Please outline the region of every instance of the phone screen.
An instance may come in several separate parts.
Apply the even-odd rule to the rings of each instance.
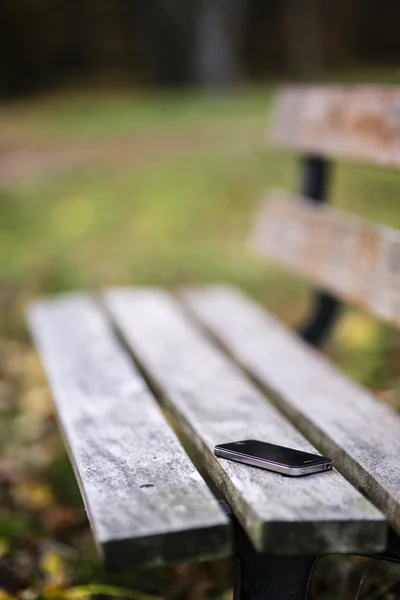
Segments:
[[[242,454],[253,458],[257,458],[284,465],[296,467],[311,464],[315,464],[327,462],[331,462],[331,460],[322,456],[271,444],[254,440],[246,440],[216,446],[219,448]]]

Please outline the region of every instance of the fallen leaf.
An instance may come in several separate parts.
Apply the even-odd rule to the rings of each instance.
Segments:
[[[28,354],[27,359],[27,365],[26,376],[29,381],[27,382],[33,385],[37,384],[44,385],[46,380],[42,366],[38,355],[35,351],[31,350]]]
[[[16,596],[10,594],[4,590],[3,591],[0,587],[0,600],[17,600]]]
[[[65,561],[58,553],[49,551],[44,553],[41,559],[40,564],[41,569],[44,574],[47,578],[52,580],[57,579],[64,577],[65,573]]]
[[[47,529],[54,533],[60,533],[75,525],[77,521],[77,516],[75,511],[71,509],[61,506],[55,505],[47,508],[41,516],[41,519]]]
[[[125,598],[129,600],[159,600],[161,598],[147,594],[140,591],[121,588],[112,586],[97,584],[91,584],[84,586],[78,586],[70,588],[66,591],[66,596],[67,600],[83,600],[92,596],[97,595]]]
[[[35,510],[41,510],[53,504],[55,500],[53,495],[49,487],[42,483],[31,481],[22,482],[22,481],[14,485],[12,489],[12,494],[17,504]]]
[[[347,349],[354,350],[368,348],[375,343],[378,335],[379,325],[372,320],[369,316],[356,312],[349,312],[344,314],[342,318],[337,325],[334,336],[338,343],[343,344]]]
[[[42,592],[43,597],[47,600],[65,600],[67,597],[67,590],[61,586],[57,585],[50,584],[44,586]]]
[[[53,405],[49,390],[46,386],[42,385],[31,388],[22,395],[20,402],[20,408],[24,411],[33,411],[39,413],[42,417],[46,417],[54,413]]]

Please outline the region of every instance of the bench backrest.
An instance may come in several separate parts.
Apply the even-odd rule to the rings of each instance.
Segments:
[[[309,204],[305,202],[292,202],[288,194],[277,191],[271,194],[258,213],[253,236],[253,242],[256,250],[264,256],[272,259],[291,271],[302,276],[347,302],[365,309],[378,318],[398,326],[400,325],[400,232],[386,227],[382,227],[355,216],[330,207]]]
[[[256,251],[309,280],[341,300],[360,306],[379,318],[396,325],[400,325],[400,232],[365,220],[340,210],[303,199],[299,201],[282,191],[273,191],[262,205],[256,216],[252,237],[252,244]],[[280,147],[298,150],[303,153],[314,153],[307,163],[318,161],[326,168],[326,157],[353,158],[372,163],[400,166],[400,90],[395,88],[338,88],[337,87],[287,88],[278,97],[276,119],[273,129],[273,139]],[[320,197],[310,199],[321,201]]]
[[[323,86],[301,87],[286,87],[277,97],[276,112],[272,135],[273,142],[280,147],[331,158],[350,159],[376,164],[382,164],[400,168],[400,88],[388,86],[379,88],[359,86],[353,87]]]

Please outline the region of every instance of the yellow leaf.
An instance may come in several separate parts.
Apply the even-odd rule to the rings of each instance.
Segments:
[[[47,585],[43,588],[42,593],[43,597],[47,600],[65,600],[67,597],[66,590],[60,586],[51,584]]]
[[[0,600],[17,600],[17,598],[4,590],[0,589]]]
[[[15,485],[13,489],[13,494],[17,502],[30,508],[40,510],[52,505],[54,502],[54,497],[49,487],[41,483],[28,481],[26,482],[20,482]]]
[[[159,598],[136,590],[131,590],[112,586],[97,584],[89,584],[89,585],[73,587],[68,589],[66,593],[66,600],[83,600],[92,596],[98,595],[124,598],[130,600],[159,600]]]
[[[349,312],[338,322],[335,334],[335,337],[338,342],[351,350],[361,349],[370,347],[376,341],[378,334],[378,326],[369,316],[356,312]]]
[[[45,553],[42,557],[40,566],[43,572],[47,577],[52,578],[58,577],[63,575],[65,571],[65,565],[64,561],[60,555],[55,552],[50,551]]]

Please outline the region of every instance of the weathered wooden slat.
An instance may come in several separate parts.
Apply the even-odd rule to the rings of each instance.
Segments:
[[[230,527],[227,519],[201,477],[187,456],[128,355],[120,346],[104,316],[90,297],[76,294],[38,302],[29,310],[29,322],[45,369],[49,379],[62,429],[84,500],[94,535],[107,566],[114,569],[227,555],[230,551]]]
[[[249,438],[258,439],[313,452],[312,446],[294,427],[288,423],[255,387],[185,316],[177,300],[163,291],[126,289],[109,291],[105,296],[108,309],[133,353],[159,392],[160,396],[199,451],[212,478],[223,494],[258,550],[279,554],[364,551],[380,548],[384,545],[386,526],[380,513],[335,471],[305,478],[288,478],[269,472],[215,457],[213,453],[214,444]]]
[[[396,167],[400,166],[400,87],[332,86],[296,86],[284,88],[278,95],[272,137],[273,142],[281,147],[329,157],[354,159],[353,160]]]
[[[331,292],[345,301],[358,306],[370,312],[377,317],[396,326],[400,326],[400,231],[377,225],[355,216],[330,207],[312,205],[303,201],[290,201],[290,195],[275,190],[256,215],[251,244],[258,253],[269,258]]]
[[[218,339],[238,362],[267,390],[277,405],[322,452],[335,460],[338,467],[345,475],[356,486],[384,512],[395,529],[400,532],[400,417],[366,390],[349,380],[317,352],[303,342],[243,294],[230,288],[218,287],[184,293],[184,300],[196,316]]]

